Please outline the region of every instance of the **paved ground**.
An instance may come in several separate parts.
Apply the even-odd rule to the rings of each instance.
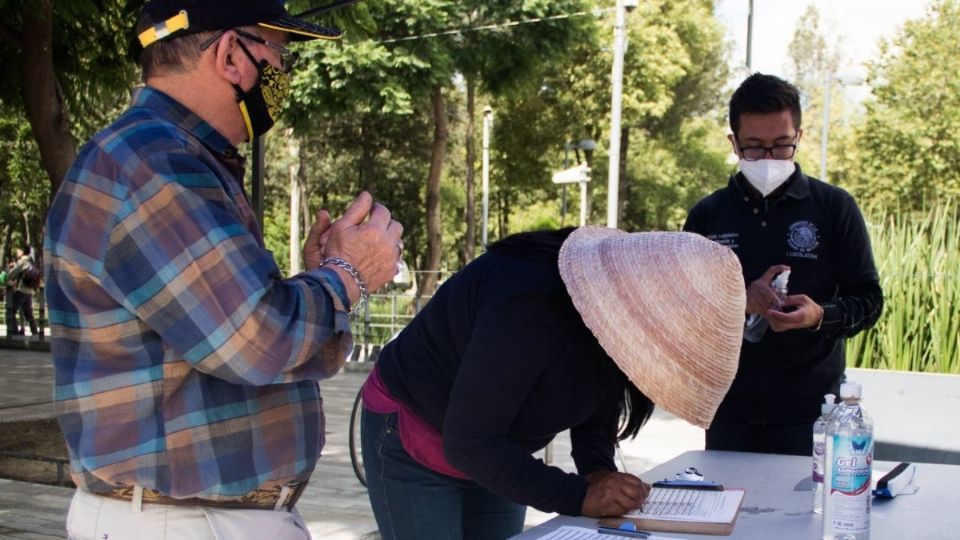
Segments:
[[[52,404],[53,370],[49,353],[0,348],[0,422],[46,418],[54,416]]]
[[[310,484],[297,505],[315,538],[337,540],[378,538],[365,490],[353,475],[348,452],[348,419],[354,398],[367,373],[363,372],[347,371],[322,384],[325,408],[328,421],[327,445]],[[0,540],[63,538],[65,518],[72,490],[0,479]],[[0,349],[0,422],[52,416],[52,372],[49,353]],[[625,469],[640,474],[686,450],[702,448],[702,431],[658,410],[636,440],[622,446]],[[574,470],[569,454],[569,437],[561,433],[554,445],[554,462],[566,470]],[[548,519],[549,515],[531,509],[527,515],[527,525],[532,526]]]

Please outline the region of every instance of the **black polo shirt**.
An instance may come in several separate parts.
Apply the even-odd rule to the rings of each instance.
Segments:
[[[844,190],[804,175],[798,166],[786,184],[766,198],[760,196],[739,172],[732,176],[728,185],[698,202],[689,213],[684,230],[701,234],[734,250],[743,266],[745,286],[758,278],[772,265],[785,264],[791,268],[787,294],[806,294],[820,305],[835,303],[839,291],[878,280],[864,219],[853,198]],[[835,333],[802,329],[776,333],[769,328],[758,344],[743,341],[738,374],[715,419],[715,423],[764,422],[776,423],[811,422],[820,414],[819,405],[825,392],[837,393],[845,365],[843,337]]]

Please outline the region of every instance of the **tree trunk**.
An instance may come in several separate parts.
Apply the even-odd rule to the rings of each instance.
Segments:
[[[624,125],[621,129],[621,139],[620,154],[618,162],[619,172],[618,197],[617,219],[618,227],[623,229],[622,221],[624,214],[624,210],[627,205],[629,194],[629,179],[627,176],[627,157],[629,149],[630,135],[630,129]]]
[[[9,224],[5,224],[3,230],[2,244],[0,244],[0,271],[5,270],[10,258],[9,256],[11,247],[12,228]]]
[[[30,214],[26,211],[22,211],[21,214],[23,221],[24,226],[24,230],[23,243],[24,243],[34,248],[34,244],[32,236],[31,218]]]
[[[467,78],[467,119],[465,145],[466,149],[466,209],[465,213],[466,225],[466,231],[462,255],[465,263],[469,262],[475,258],[476,231],[475,206],[475,178],[476,160],[475,137],[475,80],[472,76]]]
[[[31,3],[35,9],[23,9],[23,52],[22,65],[23,81],[22,91],[28,119],[40,150],[42,164],[50,179],[51,193],[56,193],[68,169],[76,156],[76,145],[70,130],[71,126],[62,91],[53,68],[53,0],[39,0]]]
[[[510,234],[509,227],[510,204],[509,191],[506,189],[501,189],[498,193],[499,212],[498,219],[498,236],[497,240],[504,238]]]
[[[426,271],[421,277],[418,289],[418,296],[428,296],[433,294],[438,282],[442,249],[442,242],[440,226],[440,184],[445,158],[448,134],[447,129],[447,113],[445,100],[441,86],[437,85],[432,89],[431,100],[435,127],[433,141],[431,147],[431,160],[427,186],[426,200],[427,204],[427,250],[425,263],[422,269]]]
[[[360,185],[362,190],[365,190],[375,195],[374,192],[376,182],[375,175],[374,144],[371,134],[372,129],[369,125],[369,119],[365,118],[361,125],[361,153],[360,166],[361,170],[360,175]]]

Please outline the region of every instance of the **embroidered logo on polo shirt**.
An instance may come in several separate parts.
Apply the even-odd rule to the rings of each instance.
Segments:
[[[792,251],[788,251],[786,255],[792,257],[796,257],[812,259],[818,259],[818,255],[814,253],[819,245],[819,230],[814,224],[808,221],[799,221],[792,224],[789,228],[787,235],[787,242]]]
[[[739,248],[739,238],[740,234],[736,232],[731,232],[725,233],[710,234],[706,235],[706,238],[734,250]]]

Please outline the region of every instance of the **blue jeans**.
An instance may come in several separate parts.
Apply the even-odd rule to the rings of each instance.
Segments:
[[[474,482],[457,479],[432,471],[413,460],[402,446],[397,426],[397,414],[377,414],[364,408],[362,415],[362,447],[364,468],[366,473],[368,493],[381,536],[385,540],[407,540],[476,539],[503,540],[522,532],[526,507],[496,495]]]

